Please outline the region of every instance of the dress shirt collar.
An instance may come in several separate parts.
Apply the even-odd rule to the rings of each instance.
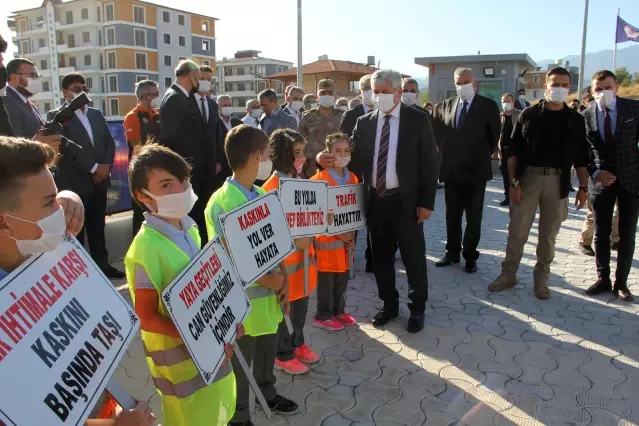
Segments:
[[[374,110],[374,107],[369,107],[369,106],[365,104],[361,104],[363,105],[364,113],[366,114],[371,111]]]
[[[14,88],[11,86],[7,84],[7,86],[6,87],[14,91],[21,99],[24,103],[26,103],[28,102],[28,98],[27,98],[22,94]]]
[[[390,114],[392,118],[399,119],[400,117],[401,102],[399,102],[396,107],[392,110]],[[378,118],[382,119],[383,118],[388,114],[378,110]]]
[[[195,93],[194,96],[196,99],[198,103],[198,105],[199,105],[201,101],[200,101],[202,98],[206,100],[208,98],[205,96],[203,96],[198,93]]]
[[[176,81],[174,84],[184,93],[186,97],[189,97],[190,95],[190,93],[183,87],[178,83]]]
[[[612,102],[607,108],[612,112],[616,111],[616,99],[617,101],[616,95],[614,99]],[[603,113],[603,110],[597,102],[597,110],[599,113]]]
[[[473,94],[470,99],[466,101],[468,103],[468,107],[470,107],[471,106],[475,96],[475,94]],[[463,105],[464,101],[460,96],[459,101],[459,105]]]

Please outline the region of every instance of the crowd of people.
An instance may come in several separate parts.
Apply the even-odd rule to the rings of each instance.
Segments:
[[[286,87],[283,106],[270,88],[246,102],[246,115],[240,119],[232,116],[230,95],[212,96],[213,69],[185,59],[176,66],[174,84],[162,95],[156,81],[144,80],[135,85],[138,103],[123,122],[131,153],[128,172],[133,208],[134,239],[125,257],[125,274],[109,265],[104,235],[106,194],[114,156],[114,141],[99,110],[86,105],[64,124],[63,135],[82,147],[78,156],[57,155],[61,136],[43,136],[41,117],[28,99],[38,92],[39,73],[32,61],[18,57],[0,69],[0,86],[8,85],[0,113],[3,136],[0,140],[0,280],[32,255],[54,249],[66,231],[81,238],[86,229],[91,256],[109,278],[126,278],[140,320],[144,347],[153,381],[162,399],[162,416],[166,425],[251,425],[249,381],[234,354],[234,345],[226,345],[227,359],[210,386],[205,385],[159,295],[209,240],[222,235],[219,216],[278,187],[280,177],[328,181],[329,186],[363,183],[368,217],[366,272],[373,272],[383,306],[371,322],[380,327],[399,316],[399,295],[395,283],[395,253],[399,249],[409,279],[407,332],[416,333],[424,328],[428,283],[423,226],[435,209],[436,190],[444,186],[447,241],[445,255],[435,266],[445,268],[465,260],[464,272],[476,273],[486,186],[492,178],[492,159],[499,157],[510,221],[501,274],[487,288],[493,293],[514,287],[524,247],[539,208],[539,230],[533,290],[537,299],[550,299],[549,279],[557,235],[567,215],[573,167],[580,182],[574,199],[578,209],[589,203],[588,232],[584,231],[581,248],[589,248],[593,239],[598,279],[585,293],[592,296],[612,291],[623,301],[633,300],[627,282],[634,253],[639,204],[639,101],[617,97],[617,79],[611,71],[599,71],[592,77],[591,96],[576,106],[566,104],[572,75],[562,67],[552,68],[546,75],[545,98],[530,106],[523,91],[503,94],[500,104],[479,94],[472,68],[459,68],[452,75],[458,94],[436,105],[418,105],[419,83],[388,69],[361,77],[357,99],[340,98],[333,80],[323,78],[312,95],[295,86]],[[238,330],[238,344],[270,409],[284,415],[298,412],[298,404],[276,392],[274,368],[291,375],[304,374],[321,358],[303,337],[308,309],[316,310],[312,325],[332,333],[358,324],[345,310],[351,249],[357,234],[350,232],[338,235],[295,239],[295,250],[279,266],[245,289],[253,309]],[[91,416],[111,417],[115,425],[149,425],[154,418],[145,405],[116,417],[107,394]],[[65,104],[89,90],[81,73],[70,73],[61,79]],[[610,278],[611,234],[618,252],[615,281]],[[317,291],[317,306],[309,307],[309,295]],[[292,332],[284,325],[283,312],[291,318]],[[616,204],[618,231],[612,228]]]

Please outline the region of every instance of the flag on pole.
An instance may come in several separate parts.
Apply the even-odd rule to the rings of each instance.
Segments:
[[[617,20],[616,43],[620,43],[630,41],[639,42],[639,28],[633,26],[629,24],[620,17],[618,15]]]

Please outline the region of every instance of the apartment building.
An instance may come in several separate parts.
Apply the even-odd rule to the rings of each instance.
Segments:
[[[159,82],[161,92],[172,83],[174,69],[180,59],[189,58],[200,64],[209,65],[215,69],[215,18],[191,13],[138,0],[45,0],[41,7],[14,12],[9,21],[9,27],[17,33],[12,42],[17,46],[16,57],[25,57],[34,61],[43,77],[43,91],[31,98],[43,116],[48,110],[59,107],[62,103],[60,81],[65,74],[75,71],[80,72],[86,77],[94,107],[99,108],[109,120],[119,120],[136,105],[134,86],[137,81],[151,79]]]
[[[579,76],[579,67],[571,66],[569,61],[556,60],[554,63],[548,64],[544,67],[537,67],[527,72],[524,76],[526,95],[526,99],[530,101],[543,99],[545,95],[545,91],[544,86],[546,73],[551,69],[558,66],[566,68],[571,73],[571,81],[570,92],[575,92],[578,90]]]
[[[233,113],[242,114],[245,110],[246,100],[254,99],[259,92],[269,87],[264,77],[273,74],[280,73],[291,68],[293,63],[260,56],[261,51],[253,50],[237,51],[233,58],[227,58],[217,61],[217,73],[218,83],[215,88],[215,94],[227,94],[233,97]],[[284,81],[276,81],[272,87],[277,93],[281,104],[284,99]]]

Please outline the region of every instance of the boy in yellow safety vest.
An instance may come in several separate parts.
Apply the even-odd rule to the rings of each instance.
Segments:
[[[246,292],[251,304],[251,310],[244,323],[246,335],[238,344],[247,362],[253,365],[253,375],[264,396],[270,409],[280,414],[295,414],[298,410],[298,404],[278,394],[275,385],[276,379],[273,373],[276,349],[276,332],[283,317],[280,304],[288,305],[288,287],[285,264],[281,262],[280,267],[281,271],[272,271],[247,287]],[[225,139],[225,151],[228,163],[233,172],[220,189],[213,194],[205,209],[205,216],[209,237],[222,236],[219,216],[265,193],[263,189],[252,184],[258,179],[265,180],[271,175],[272,163],[269,157],[269,138],[263,131],[246,125],[240,125],[230,130]],[[253,426],[249,409],[249,382],[235,356],[232,361],[237,377],[237,401],[235,415],[229,425],[238,426]]]
[[[196,224],[188,215],[197,199],[190,184],[190,167],[182,157],[166,147],[155,144],[147,144],[136,150],[129,166],[129,182],[132,196],[144,211],[145,220],[127,252],[124,263],[128,282],[135,309],[141,321],[141,331],[147,363],[155,386],[162,400],[164,426],[192,426],[225,425],[234,414],[236,393],[235,378],[230,362],[223,363],[212,384],[207,386],[199,373],[193,360],[175,325],[170,317],[160,296],[162,292],[200,250],[200,238]],[[227,361],[232,355],[233,345],[226,345]]]
[[[0,136],[0,282],[8,275],[22,264],[31,256],[53,251],[61,244],[65,233],[76,235],[81,229],[85,213],[77,195],[66,191],[58,192],[49,168],[55,166],[56,152],[49,145],[26,139]],[[116,406],[109,394],[105,391],[100,397],[85,426],[151,426],[155,420],[146,403],[138,403],[136,410],[125,410],[118,413],[114,410],[107,409]],[[108,416],[100,414],[108,412]]]

